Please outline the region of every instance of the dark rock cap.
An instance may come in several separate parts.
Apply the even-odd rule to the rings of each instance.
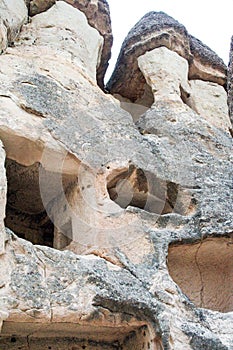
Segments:
[[[107,85],[107,89],[112,93],[116,93],[135,101],[143,95],[146,82],[141,72],[138,67],[137,58],[147,52],[159,47],[164,46],[177,53],[188,61],[190,66],[189,73],[189,79],[200,79],[215,82],[225,86],[226,80],[226,67],[223,61],[209,48],[200,41],[189,34],[184,26],[168,15],[162,12],[149,12],[131,29],[124,41],[113,73]]]
[[[207,80],[212,81],[225,86],[226,82],[226,76],[227,68],[225,64],[221,58],[211,49],[201,41],[193,36],[189,35],[190,50],[191,54],[191,58],[189,62],[190,65],[189,74],[190,79],[196,79]],[[215,77],[212,71],[207,70],[203,67],[209,67],[217,72]],[[195,63],[196,60],[202,68],[198,68]],[[217,73],[219,71],[220,77]]]

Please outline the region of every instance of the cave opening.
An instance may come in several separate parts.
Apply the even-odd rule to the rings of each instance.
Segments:
[[[34,350],[43,349],[76,350],[120,350],[143,350],[147,349],[152,350],[162,350],[163,348],[160,337],[156,337],[147,325],[129,325],[107,326],[102,326],[97,324],[85,325],[78,325],[70,323],[61,324],[57,323],[41,325],[24,322],[18,323],[5,321],[3,324],[2,335],[0,341],[1,350],[16,349],[29,349]]]
[[[179,212],[177,202],[179,198],[178,194],[179,190],[179,185],[173,182],[161,179],[151,172],[138,168],[131,164],[128,169],[120,173],[116,173],[116,176],[111,175],[108,179],[107,187],[110,198],[117,204],[124,209],[129,206],[136,207],[155,214],[162,215],[175,212]]]
[[[11,230],[19,237],[27,240],[35,244],[61,249],[70,243],[70,239],[58,232],[59,230],[55,227],[53,218],[50,214],[49,209],[49,202],[47,207],[41,194],[40,179],[40,173],[41,165],[38,161],[31,165],[27,166],[21,164],[12,159],[6,158],[5,164],[7,180],[7,198],[5,222],[5,226]],[[56,174],[51,172],[47,172],[46,177],[48,193],[51,197],[51,201],[52,203],[60,193],[56,193]],[[65,188],[72,180],[72,176],[66,176],[63,183]],[[64,227],[64,231],[69,229],[69,236],[72,235],[70,226],[67,222],[67,227]]]

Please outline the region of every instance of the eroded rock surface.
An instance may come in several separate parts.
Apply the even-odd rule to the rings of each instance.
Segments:
[[[230,54],[229,58],[228,75],[228,99],[229,113],[232,125],[233,125],[233,36],[231,40]],[[232,126],[231,129],[233,128]]]
[[[232,349],[232,290],[231,247],[233,220],[232,215],[232,144],[226,112],[226,96],[222,86],[216,82],[197,79],[190,81],[190,53],[184,46],[183,38],[187,38],[187,48],[190,39],[183,26],[177,24],[175,32],[169,26],[174,20],[169,20],[167,36],[175,48],[178,42],[179,50],[159,46],[149,50],[146,44],[140,55],[132,57],[146,85],[143,95],[147,101],[146,110],[134,120],[131,115],[121,108],[122,102],[103,92],[97,84],[96,77],[103,39],[96,29],[89,25],[83,13],[67,2],[57,1],[54,5],[33,16],[30,23],[24,25],[14,47],[6,48],[6,54],[0,55],[0,136],[3,146],[0,159],[1,210],[0,220],[6,224],[1,226],[1,246],[0,265],[0,318],[2,325],[0,349],[96,349],[151,350]],[[192,84],[209,91],[211,108],[197,94]],[[191,271],[196,272],[192,284],[188,284]],[[214,273],[223,273],[222,277],[214,279]]]
[[[112,34],[110,14],[109,6],[106,0],[97,0],[99,1],[91,0],[66,0],[67,3],[70,4],[81,11],[86,15],[88,22],[91,26],[98,30],[101,35],[104,39],[103,50],[102,48],[101,59],[98,65],[97,74],[97,82],[102,89],[104,86],[104,76],[108,66],[108,62],[111,56],[111,50],[113,38]],[[32,0],[28,2],[29,10],[29,15],[33,16],[49,9],[53,5],[55,4],[55,0]]]
[[[171,246],[168,255],[168,266],[171,276],[196,305],[218,311],[223,312],[232,311],[232,305],[233,301],[232,292],[232,283],[231,283],[233,271],[232,260],[233,253],[232,238],[209,238],[199,243],[191,245],[187,244],[181,245]],[[216,284],[220,287],[215,288]]]
[[[189,79],[199,79],[214,82],[222,85],[226,85],[226,67],[223,61],[209,48],[200,41],[189,34],[184,26],[174,19],[163,12],[150,12],[143,17],[131,30],[125,40],[122,46],[115,69],[107,85],[107,87],[111,93],[119,94],[135,102],[143,96],[146,83],[142,73],[138,67],[137,58],[147,52],[159,47],[163,46],[177,53],[188,61],[189,65]]]
[[[4,165],[5,161],[5,151],[4,151],[2,143],[0,143],[0,192],[0,233],[1,231],[0,240],[0,254],[4,253],[5,247],[5,228],[4,223],[6,206],[7,182],[6,177],[6,173]]]
[[[17,37],[20,31],[23,24],[27,22],[28,14],[27,8],[25,4],[24,0],[0,0],[0,9],[1,13],[0,22],[0,54],[6,50],[7,46],[13,44]]]

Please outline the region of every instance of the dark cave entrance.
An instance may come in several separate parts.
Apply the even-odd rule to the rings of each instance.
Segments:
[[[19,237],[38,245],[43,245],[59,249],[63,249],[71,242],[72,234],[72,228],[67,211],[62,208],[69,206],[62,202],[59,205],[59,199],[61,202],[61,197],[67,200],[66,195],[67,189],[71,187],[74,181],[77,181],[77,176],[73,174],[63,174],[56,172],[45,170],[38,161],[28,166],[23,165],[11,159],[7,158],[5,162],[7,181],[7,202],[6,209],[5,226],[11,230]],[[64,221],[58,223],[58,217]],[[51,211],[54,207],[57,212]]]
[[[24,166],[11,159],[6,159],[5,165],[6,169],[8,191],[7,192],[7,199],[6,212],[5,225],[15,233],[18,237],[23,238],[35,244],[43,245],[53,247],[54,233],[54,226],[45,209],[40,195],[39,178],[39,171],[40,163],[35,163],[30,166]]]

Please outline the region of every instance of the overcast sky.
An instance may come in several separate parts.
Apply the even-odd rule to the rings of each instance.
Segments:
[[[112,52],[112,57],[106,78],[108,79],[114,67],[122,42],[129,31],[140,18],[149,11],[162,11],[171,16],[185,26],[189,33],[193,35],[207,45],[219,55],[227,65],[229,59],[230,39],[233,34],[233,0],[195,0],[190,1],[180,0],[107,0],[110,7],[114,40]]]

